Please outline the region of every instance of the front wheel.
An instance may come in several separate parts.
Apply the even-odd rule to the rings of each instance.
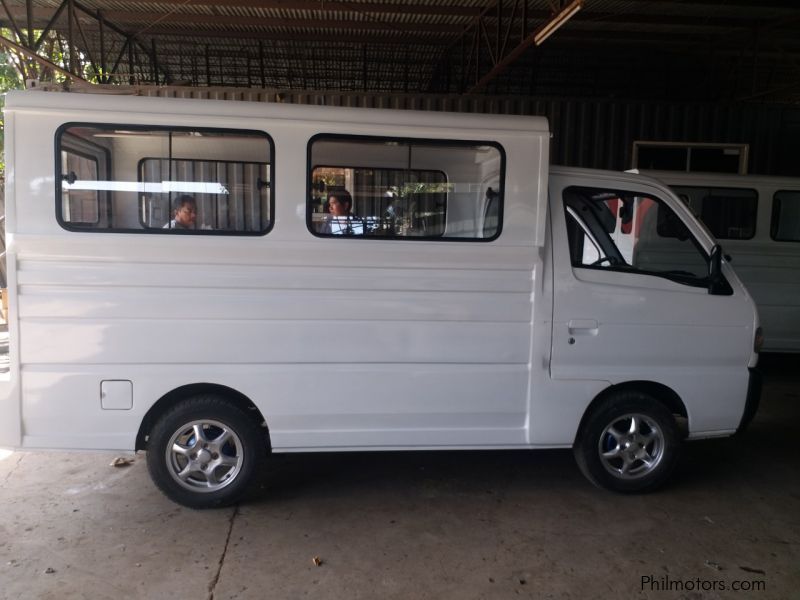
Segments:
[[[219,396],[196,396],[184,400],[175,405],[156,422],[150,433],[147,449],[147,465],[152,479],[162,492],[173,501],[191,508],[206,508],[224,506],[235,502],[244,492],[266,453],[263,433],[258,424],[240,409]]]
[[[678,428],[674,417],[663,404],[646,394],[634,392],[622,392],[609,397],[593,410],[582,427],[573,448],[577,463],[586,477],[597,486],[614,491],[626,493],[647,492],[662,486],[670,476],[677,462],[681,444]]]

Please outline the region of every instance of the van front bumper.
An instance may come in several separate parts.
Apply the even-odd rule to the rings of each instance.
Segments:
[[[749,368],[749,379],[746,402],[743,414],[737,433],[742,433],[746,429],[757,413],[760,401],[762,385],[762,377],[760,372],[755,368]]]

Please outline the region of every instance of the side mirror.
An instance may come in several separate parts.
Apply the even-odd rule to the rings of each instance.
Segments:
[[[709,294],[716,295],[727,295],[732,293],[730,286],[722,274],[722,262],[723,252],[720,244],[715,244],[710,251],[709,264],[708,287]]]

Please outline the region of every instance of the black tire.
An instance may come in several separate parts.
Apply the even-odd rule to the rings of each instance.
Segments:
[[[664,405],[647,394],[626,390],[610,396],[593,409],[586,419],[580,430],[573,448],[576,461],[583,474],[596,486],[621,493],[641,493],[655,490],[668,480],[677,463],[681,447],[681,440],[677,423],[674,417]]]
[[[258,423],[242,410],[222,397],[213,395],[198,395],[180,401],[160,417],[151,429],[147,446],[147,464],[150,475],[156,485],[168,498],[186,507],[199,509],[225,506],[237,502],[260,467],[267,452],[265,433]]]

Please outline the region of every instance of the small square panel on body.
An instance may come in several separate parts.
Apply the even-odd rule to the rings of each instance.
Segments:
[[[133,402],[132,393],[132,382],[129,380],[103,380],[101,383],[100,393],[101,397],[101,407],[105,410],[128,410],[132,409]]]

